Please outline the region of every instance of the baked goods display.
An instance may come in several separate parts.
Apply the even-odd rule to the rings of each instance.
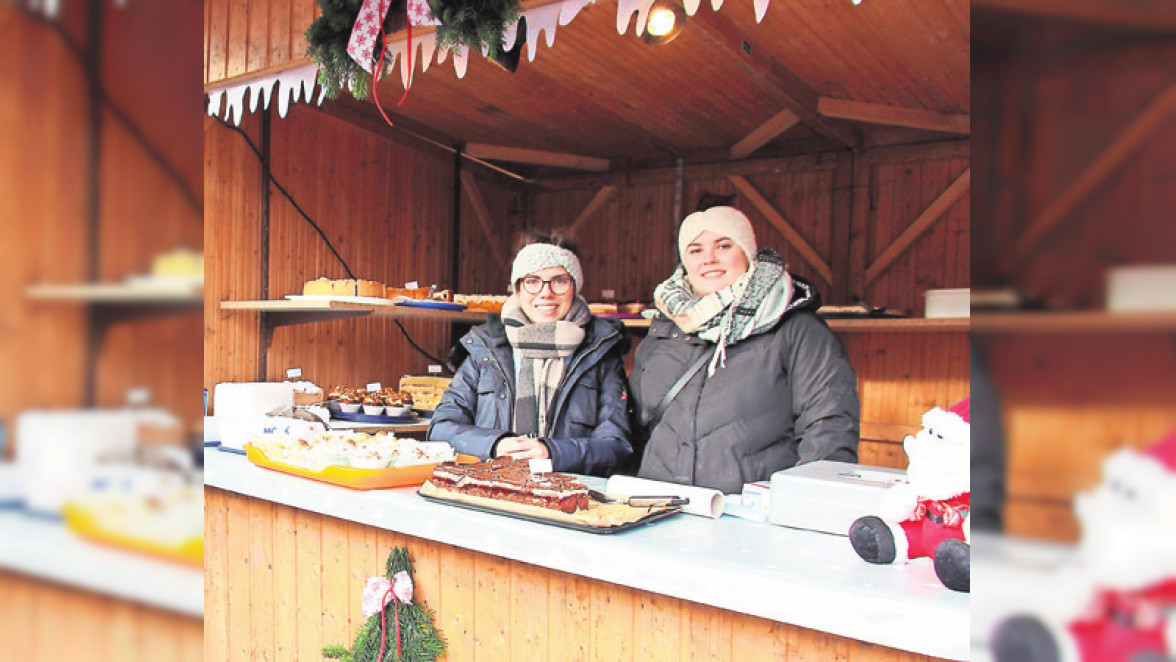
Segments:
[[[455,294],[453,298],[454,303],[465,305],[467,310],[477,312],[500,313],[503,305],[509,297],[505,295],[475,295]]]
[[[616,303],[589,303],[590,312],[595,315],[598,314],[616,314],[618,311],[618,307]]]
[[[508,457],[501,457],[483,463],[464,465],[449,463],[440,464],[434,470],[431,482],[439,488],[453,492],[558,510],[565,513],[588,509],[589,499],[587,487],[570,475],[555,473],[531,474],[528,462]]]
[[[322,402],[325,398],[325,393],[324,389],[313,383],[308,381],[291,381],[293,389],[293,404],[297,406],[302,406],[314,404]]]
[[[577,477],[556,473],[531,473],[527,462],[505,457],[474,464],[459,464],[443,463],[434,468],[432,476],[420,486],[418,493],[426,498],[474,509],[593,532],[607,532],[678,512],[679,508],[666,506],[638,507],[622,502],[604,503],[591,499],[588,489]]]
[[[451,294],[449,290],[437,290],[435,288],[397,288],[389,286],[385,288],[385,298],[392,299],[422,301],[426,300],[433,301],[449,302],[451,299]]]
[[[400,379],[399,386],[401,392],[409,394],[412,398],[414,409],[426,411],[434,411],[439,404],[445,392],[453,380],[449,377],[427,376],[404,376]]]
[[[456,455],[451,445],[445,442],[423,442],[407,438],[398,438],[392,433],[371,434],[348,431],[326,431],[307,436],[272,434],[255,436],[250,443],[270,460],[281,462],[316,472],[335,466],[369,469],[387,469],[455,461]]]
[[[406,416],[414,405],[414,398],[411,393],[399,391],[392,387],[384,387],[377,391],[369,391],[363,388],[358,388],[342,386],[333,386],[328,392],[328,399],[337,402],[340,410],[345,413],[358,413],[362,407],[364,414],[371,415]]]

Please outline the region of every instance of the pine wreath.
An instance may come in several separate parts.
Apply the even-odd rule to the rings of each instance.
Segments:
[[[396,598],[383,608],[387,643],[382,660],[378,660],[381,647],[381,614],[378,612],[369,617],[360,630],[350,650],[338,644],[329,644],[323,647],[323,656],[330,659],[340,659],[346,662],[432,662],[445,653],[446,643],[433,624],[434,612],[426,606],[415,601],[408,604],[396,604]],[[400,571],[408,572],[409,579],[413,577],[413,566],[411,557],[406,547],[396,547],[391,552],[386,563],[386,576],[391,581]],[[397,645],[394,639],[394,621],[399,620],[400,642],[400,657],[397,656]]]
[[[349,87],[354,98],[364,99],[370,90],[371,74],[363,69],[346,51],[355,22],[364,0],[316,0],[322,13],[307,29],[305,35],[308,45],[307,53],[319,66],[318,82],[324,87],[326,97],[335,99],[344,87]],[[402,2],[396,2],[385,17],[383,28],[386,33],[392,34],[404,28],[407,21]],[[383,36],[378,34],[372,55],[372,69],[376,69],[384,45]]]

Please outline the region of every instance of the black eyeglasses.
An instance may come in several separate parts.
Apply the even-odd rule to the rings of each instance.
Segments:
[[[539,294],[545,285],[549,285],[552,293],[556,295],[561,295],[567,292],[573,284],[573,279],[567,275],[558,275],[548,280],[543,279],[537,276],[530,275],[521,279],[523,289],[530,294]]]

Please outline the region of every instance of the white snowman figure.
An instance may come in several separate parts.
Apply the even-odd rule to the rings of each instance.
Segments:
[[[1176,659],[1176,431],[1144,451],[1121,449],[1111,454],[1104,462],[1102,483],[1093,490],[1077,497],[1074,506],[1083,531],[1074,561],[1058,570],[1035,613],[1008,619],[995,629],[992,640],[993,657],[1000,662],[1155,662]]]

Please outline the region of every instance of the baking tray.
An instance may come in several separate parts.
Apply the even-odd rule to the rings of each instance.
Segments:
[[[135,537],[123,532],[103,527],[97,520],[94,513],[81,506],[74,504],[67,504],[63,509],[63,516],[66,527],[80,537],[97,542],[162,558],[202,567],[204,560],[204,540],[202,535],[192,537],[179,544],[169,544],[154,540]]]
[[[301,477],[357,490],[389,489],[399,487],[418,486],[430,477],[437,463],[424,464],[398,468],[376,469],[367,469],[339,466],[330,466],[318,472],[294,465],[270,459],[266,454],[251,443],[246,443],[244,449],[248,460],[257,466]],[[457,464],[471,464],[483,461],[474,456],[458,454]]]
[[[639,526],[651,523],[679,513],[681,509],[676,507],[658,511],[636,520],[617,525],[602,527],[597,527],[538,516],[524,513],[520,513],[423,494],[418,489],[418,495],[428,501],[464,508],[485,513],[500,515],[522,520],[595,534],[611,534],[635,528]]]

